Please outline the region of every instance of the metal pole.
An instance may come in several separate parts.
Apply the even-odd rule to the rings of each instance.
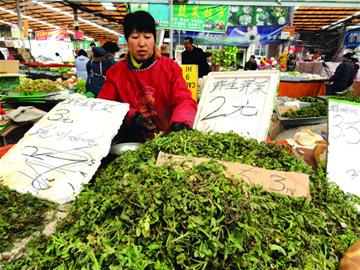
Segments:
[[[20,37],[21,43],[23,48],[25,48],[24,36],[22,24],[21,10],[20,7],[20,0],[16,0],[16,8],[18,24],[19,29],[20,33]]]
[[[170,46],[170,58],[173,58],[174,54],[173,53],[173,0],[169,0],[170,17],[170,26],[169,30]]]

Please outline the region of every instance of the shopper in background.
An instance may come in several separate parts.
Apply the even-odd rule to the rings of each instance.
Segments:
[[[350,53],[346,53],[343,57],[343,62],[336,68],[335,73],[329,80],[330,84],[327,90],[327,95],[333,95],[337,93],[345,90],[352,85],[354,79],[355,73],[354,65],[353,64],[351,60],[352,56],[352,54]]]
[[[99,93],[99,92],[105,81],[107,71],[110,67],[116,63],[114,57],[115,53],[119,51],[119,48],[117,44],[112,42],[105,42],[102,47],[93,47],[93,58],[87,63],[86,67],[88,76],[86,84],[86,89],[89,95],[93,94],[95,98]]]
[[[248,60],[245,64],[244,70],[246,71],[247,70],[257,70],[258,68],[257,61],[256,63],[255,56],[253,55],[251,55],[249,61]]]
[[[4,54],[0,51],[0,60],[5,60],[5,58]]]
[[[194,64],[198,65],[198,69],[199,77],[200,78],[206,75],[210,72],[210,67],[207,62],[207,60],[205,54],[202,49],[198,48],[193,45],[193,39],[190,37],[186,37],[184,40],[184,46],[185,50],[182,54],[182,63],[183,65],[188,64]]]
[[[96,45],[94,42],[91,42],[90,45],[90,50],[87,51],[88,58],[91,59],[93,58],[93,48],[97,46]]]
[[[77,73],[77,77],[78,79],[81,78],[85,80],[87,80],[88,75],[87,72],[86,66],[89,60],[89,59],[85,50],[81,49],[80,49],[77,54],[77,58],[75,60],[75,65]]]
[[[124,32],[128,47],[128,52],[125,60],[119,62],[108,71],[105,83],[100,92],[98,98],[118,101],[130,104],[130,109],[126,116],[123,124],[115,140],[118,142],[143,142],[149,138],[153,138],[155,133],[161,131],[165,133],[191,128],[193,124],[196,112],[196,102],[192,99],[191,94],[182,76],[182,69],[170,58],[161,56],[160,51],[155,45],[156,37],[155,20],[150,14],[144,11],[138,11],[136,12],[127,14],[124,19]]]
[[[290,72],[295,70],[296,64],[296,60],[295,56],[291,55],[293,56],[290,56],[287,62],[286,71]]]

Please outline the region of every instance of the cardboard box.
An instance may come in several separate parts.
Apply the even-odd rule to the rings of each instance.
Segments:
[[[19,61],[17,60],[0,60],[0,74],[6,73],[17,74],[19,73]]]
[[[236,180],[241,179],[249,184],[260,185],[267,191],[297,197],[305,197],[309,202],[311,199],[309,176],[303,173],[278,171],[274,170],[270,170],[236,162],[230,162],[214,160],[226,167],[225,174],[228,177]],[[182,168],[185,169],[201,163],[210,161],[212,159],[206,158],[189,157],[167,154],[160,152],[157,159],[157,165],[161,165],[169,162],[173,162],[177,164],[181,164]]]

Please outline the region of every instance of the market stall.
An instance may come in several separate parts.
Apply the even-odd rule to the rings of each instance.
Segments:
[[[179,113],[180,117],[194,113],[194,124],[178,129],[158,129],[157,110],[152,111],[154,93],[170,83],[175,84],[172,77],[159,77],[157,73],[138,78],[141,83],[164,81],[163,87],[140,87],[138,97],[142,105],[137,108],[117,98],[99,99],[86,97],[85,81],[76,78],[51,80],[45,79],[18,79],[0,90],[1,105],[0,138],[5,147],[0,149],[0,269],[150,269],[268,269],[272,270],[285,269],[355,269],[352,259],[357,256],[360,234],[360,200],[358,159],[360,142],[359,123],[360,99],[350,94],[334,97],[328,101],[324,96],[327,77],[296,72],[280,73],[275,58],[256,53],[257,60],[271,59],[255,71],[240,71],[239,52],[244,60],[257,49],[254,43],[285,43],[277,38],[283,25],[290,16],[290,8],[281,6],[271,7],[220,6],[175,4],[172,11],[166,4],[131,4],[131,10],[144,9],[157,15],[158,26],[168,27],[171,16],[179,35],[190,34],[205,43],[219,40],[235,47],[211,48],[215,71],[209,74],[198,87],[197,65],[182,65],[183,77],[197,104],[191,99],[177,66],[169,59],[156,60],[149,54],[151,61],[169,61],[187,101],[194,105]],[[119,129],[129,122],[156,136],[146,138],[145,142],[116,142]],[[72,66],[33,63],[28,65],[32,73],[56,77],[53,73],[61,74]],[[17,123],[26,123],[28,130],[12,136],[8,127]],[[112,94],[120,72],[106,73],[107,82],[115,82],[108,89]],[[139,85],[126,81],[131,76],[125,76],[117,83],[129,86],[131,96]],[[164,107],[167,116],[174,113],[167,108],[183,103],[178,96],[176,101]],[[52,12],[66,4],[44,4]],[[66,7],[67,12],[86,4],[81,3]],[[93,3],[99,14],[103,3]],[[248,48],[236,48],[240,39]],[[274,121],[279,125],[278,135],[274,131]],[[149,62],[148,70],[155,66]],[[172,90],[164,99],[176,92]],[[51,106],[40,111],[41,106]],[[120,8],[117,2],[112,8]]]
[[[294,98],[298,97],[309,96],[320,96],[326,94],[326,85],[325,83],[328,79],[320,76],[316,74],[303,73],[297,72],[286,72],[281,75],[279,87],[278,92],[278,96],[286,96]]]

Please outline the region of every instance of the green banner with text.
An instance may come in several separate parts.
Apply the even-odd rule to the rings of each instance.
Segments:
[[[226,31],[226,27],[229,14],[229,6],[219,6],[182,4],[184,5],[174,5],[173,14],[173,29],[180,30],[204,32],[212,32],[223,33]],[[169,6],[166,4],[131,4],[130,11],[134,12],[138,10],[144,10],[149,12],[153,16],[157,23],[157,27],[163,29],[169,29],[170,25]]]

